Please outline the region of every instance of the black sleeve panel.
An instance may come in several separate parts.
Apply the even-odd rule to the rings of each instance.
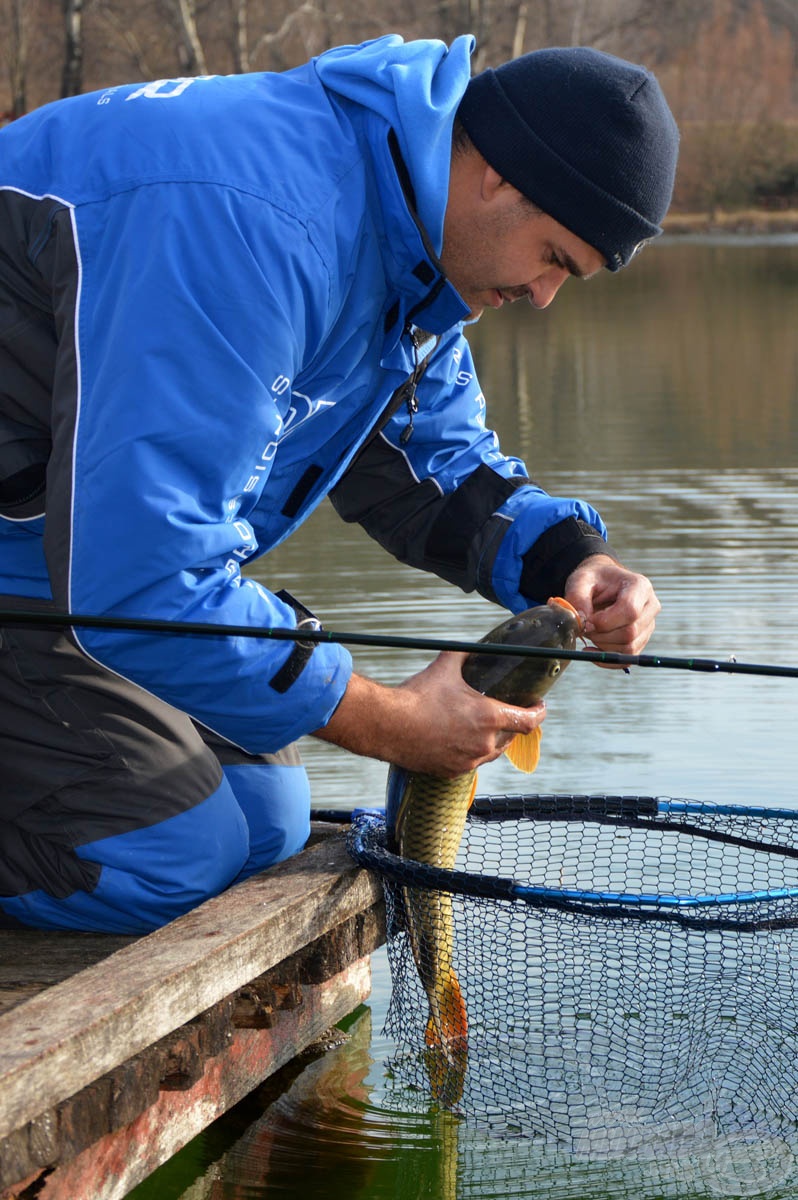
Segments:
[[[520,584],[521,593],[531,601],[544,602],[552,595],[564,595],[566,581],[571,572],[586,558],[596,554],[605,554],[617,560],[617,556],[595,528],[581,519],[569,517],[548,529],[524,555]]]
[[[525,478],[505,479],[483,463],[452,493],[444,496],[433,479],[416,480],[404,455],[381,436],[370,441],[329,496],[337,512],[347,522],[359,522],[374,539],[401,562],[435,573],[465,591],[479,590],[486,598],[496,601],[490,581],[493,559],[508,522],[494,514],[517,487],[528,484]]]
[[[0,191],[0,400],[0,515],[16,520],[27,520],[43,514],[51,445],[52,393],[58,353],[56,321],[53,305],[56,290],[52,259],[53,232],[65,206],[49,197],[41,201],[7,188]],[[77,259],[73,253],[70,267],[74,284],[71,295],[75,293],[78,278]],[[58,316],[74,323],[74,306]]]

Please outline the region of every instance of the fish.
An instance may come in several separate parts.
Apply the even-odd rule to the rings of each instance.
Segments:
[[[462,1098],[467,1064],[468,1040],[468,1016],[460,982],[454,966],[454,926],[451,894],[443,891],[408,887],[402,889],[403,916],[418,974],[430,1008],[424,1038],[424,1059],[433,1098],[441,1107],[453,1109]],[[390,766],[386,794],[386,819],[389,847],[401,857],[448,870],[453,869],[478,781],[476,770],[449,779]],[[482,694],[516,706],[529,707],[543,698],[563,672],[569,659],[514,656],[475,651],[466,656],[461,672],[466,683]],[[481,640],[488,643],[573,650],[582,631],[579,615],[567,601],[555,596],[545,605],[539,605],[506,619]],[[523,771],[534,771],[540,758],[540,729],[516,736],[504,752]]]

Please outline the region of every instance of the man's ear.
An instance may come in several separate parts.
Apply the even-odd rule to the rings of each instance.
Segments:
[[[480,191],[481,197],[484,201],[490,201],[502,189],[507,186],[506,180],[489,164],[483,159]]]

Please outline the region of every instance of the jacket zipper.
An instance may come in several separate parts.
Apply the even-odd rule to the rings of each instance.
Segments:
[[[408,417],[408,423],[400,435],[400,441],[402,445],[406,445],[414,433],[414,416],[418,412],[417,387],[424,372],[430,356],[434,351],[434,346],[423,359],[419,359],[420,348],[433,336],[414,326],[406,329],[411,341],[413,349],[413,371],[403,387]]]

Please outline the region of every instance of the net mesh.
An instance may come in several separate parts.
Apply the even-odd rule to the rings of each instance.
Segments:
[[[479,797],[472,806],[453,871],[400,858],[388,850],[384,821],[368,816],[353,824],[349,848],[358,861],[383,875],[388,913],[388,951],[393,988],[385,1029],[395,1046],[389,1069],[407,1093],[507,1134],[544,1135],[592,1158],[649,1135],[736,1136],[746,1133],[795,1140],[798,1105],[798,812],[643,797],[589,796]],[[446,1006],[457,1003],[447,973],[458,982],[465,1018],[447,1016]]]

